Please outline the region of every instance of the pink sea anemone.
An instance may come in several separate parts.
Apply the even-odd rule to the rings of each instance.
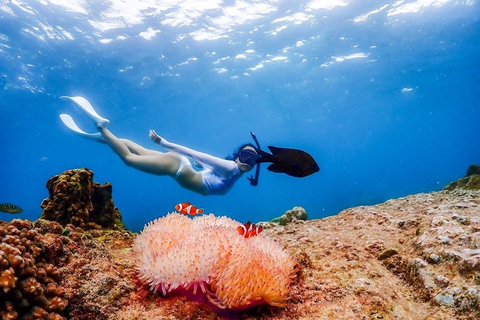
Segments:
[[[295,260],[273,240],[261,234],[257,236],[246,238],[238,233],[237,228],[242,224],[227,217],[216,217],[212,214],[191,218],[178,213],[172,213],[149,223],[135,240],[133,247],[139,278],[143,283],[150,285],[150,290],[163,292],[163,296],[173,291],[206,296],[209,302],[221,309],[242,309],[265,303],[275,306],[284,307],[289,297],[292,281],[295,277]]]

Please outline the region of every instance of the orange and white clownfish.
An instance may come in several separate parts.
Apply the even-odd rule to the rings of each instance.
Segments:
[[[250,221],[249,221],[242,225],[237,228],[238,233],[246,238],[247,238],[258,235],[261,231],[262,233],[263,228],[260,226],[257,227],[255,224],[251,224]]]
[[[192,215],[201,214],[205,211],[204,210],[195,206],[188,202],[184,202],[186,203],[181,203],[176,205],[174,209],[183,214],[188,214]]]

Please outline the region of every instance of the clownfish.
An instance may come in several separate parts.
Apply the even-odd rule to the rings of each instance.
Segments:
[[[261,231],[262,233],[263,228],[260,226],[257,227],[255,224],[251,224],[250,221],[249,221],[242,225],[237,228],[238,233],[246,238],[247,238],[258,235]]]
[[[186,203],[181,203],[176,205],[175,208],[175,210],[183,214],[188,214],[192,215],[201,214],[205,211],[204,210],[195,206],[188,202],[184,202]]]

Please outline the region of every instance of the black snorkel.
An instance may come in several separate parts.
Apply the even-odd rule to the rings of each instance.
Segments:
[[[251,175],[247,178],[252,186],[257,186],[258,184],[259,175],[260,171],[260,163],[257,162],[256,167],[255,177],[254,177]],[[256,152],[259,153],[260,153],[261,149],[260,145],[254,133],[252,132],[250,132],[251,135],[254,140],[257,147],[256,148]]]

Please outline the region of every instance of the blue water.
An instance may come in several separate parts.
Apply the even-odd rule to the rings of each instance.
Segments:
[[[86,167],[94,171],[94,180],[102,184],[108,180],[113,186],[113,198],[128,228],[138,232],[146,222],[172,211],[176,203],[189,201],[215,214],[224,214],[241,221],[268,220],[297,205],[305,207],[311,219],[335,214],[347,207],[379,203],[389,199],[415,193],[439,190],[451,181],[462,177],[471,163],[480,163],[480,8],[477,0],[458,1],[440,0],[396,1],[337,0],[331,1],[124,1],[20,1],[0,3],[0,126],[1,130],[0,201],[18,204],[25,212],[15,217],[37,219],[41,213],[40,202],[49,195],[45,186],[49,178],[68,169]],[[86,131],[95,131],[94,127],[72,103],[58,99],[63,95],[80,95],[88,98],[101,114],[110,119],[112,132],[151,148],[157,148],[147,137],[150,128],[171,141],[224,158],[244,142],[251,142],[249,132],[254,130],[264,148],[269,145],[302,149],[312,154],[322,168],[320,172],[302,179],[270,172],[263,166],[258,187],[252,187],[244,175],[227,195],[219,196],[202,196],[183,189],[171,178],[148,175],[128,167],[105,145],[80,138],[65,128],[58,117],[59,113],[70,113]],[[15,216],[0,213],[0,219],[11,219]]]

